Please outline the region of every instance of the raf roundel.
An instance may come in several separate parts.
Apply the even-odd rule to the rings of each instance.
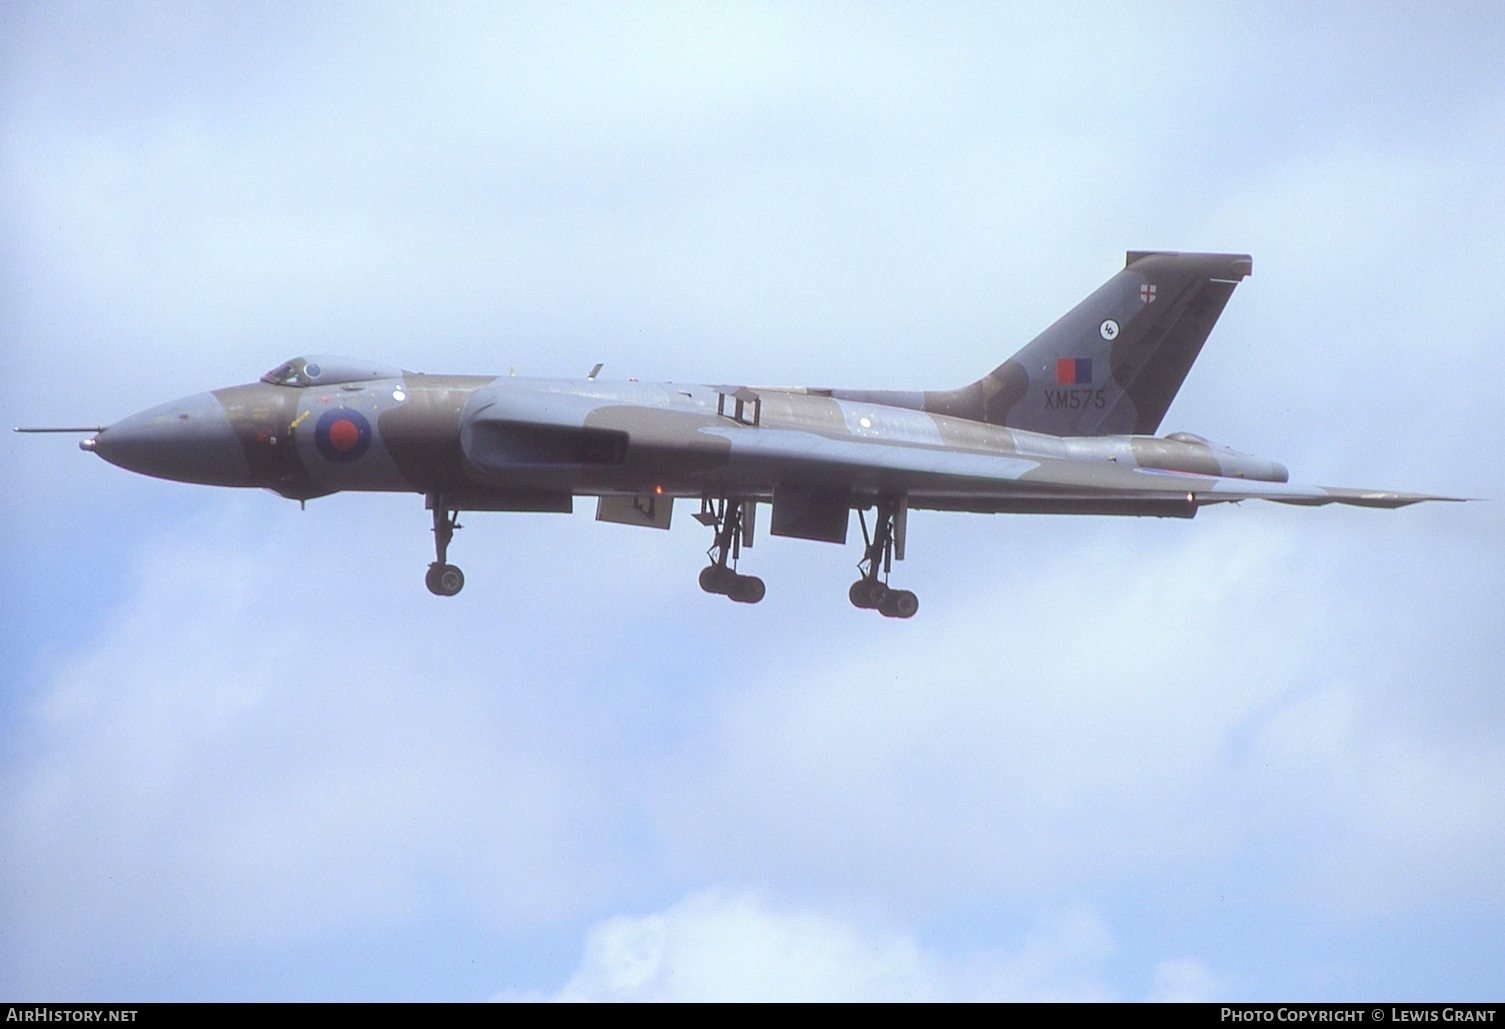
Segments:
[[[320,454],[328,460],[340,463],[352,462],[362,456],[370,446],[372,431],[369,421],[359,412],[352,409],[340,408],[327,411],[318,420],[315,430],[315,444]]]

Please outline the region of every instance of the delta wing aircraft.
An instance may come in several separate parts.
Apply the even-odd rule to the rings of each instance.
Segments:
[[[600,520],[668,530],[676,498],[699,505],[693,516],[714,533],[700,587],[745,604],[763,599],[765,583],[738,570],[742,550],[753,545],[759,504],[771,504],[768,531],[775,535],[842,544],[855,509],[865,547],[849,601],[889,617],[908,618],[919,608],[915,593],[888,585],[893,562],[905,557],[907,512],[912,509],[972,512],[1192,517],[1205,505],[1256,499],[1313,507],[1333,503],[1392,509],[1441,496],[1290,484],[1286,467],[1183,433],[1154,435],[1237,284],[1253,270],[1248,255],[1132,251],[1121,271],[992,372],[959,389],[921,392],[603,381],[598,364],[584,380],[420,374],[338,356],[305,356],[284,362],[255,383],[213,390],[144,411],[107,427],[17,430],[93,433],[80,447],[134,472],[191,483],[266,488],[301,502],[347,489],[424,494],[432,516],[436,554],[425,579],[434,595],[454,596],[465,582],[447,554],[461,511],[571,511],[576,496],[595,497]]]

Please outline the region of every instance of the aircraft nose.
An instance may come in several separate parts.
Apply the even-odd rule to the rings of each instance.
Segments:
[[[149,409],[108,427],[86,443],[87,447],[110,463],[134,472],[177,481],[228,486],[251,484],[247,458],[220,402],[212,393],[203,393]]]

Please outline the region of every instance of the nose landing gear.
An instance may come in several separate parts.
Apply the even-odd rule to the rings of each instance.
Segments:
[[[710,497],[703,497],[700,512],[693,516],[703,524],[715,528],[714,542],[707,552],[712,563],[700,572],[699,581],[701,588],[708,593],[724,595],[737,603],[756,604],[764,598],[767,589],[761,578],[740,574],[735,570],[742,545],[751,546],[754,529],[755,501],[733,501],[723,498],[713,502]]]
[[[436,559],[429,567],[425,577],[425,583],[430,592],[438,596],[455,596],[464,588],[464,575],[459,567],[447,563],[447,549],[453,537],[454,531],[462,527],[458,524],[459,511],[449,509],[441,504],[437,495],[431,495],[430,501],[433,511],[433,530],[435,537]]]
[[[857,510],[866,546],[863,559],[857,565],[863,576],[849,588],[849,602],[861,609],[876,609],[885,617],[905,619],[912,617],[919,608],[918,597],[912,591],[892,589],[886,584],[897,545],[898,556],[902,558],[905,510],[901,502],[892,498],[879,498],[873,532],[869,535],[863,510]]]

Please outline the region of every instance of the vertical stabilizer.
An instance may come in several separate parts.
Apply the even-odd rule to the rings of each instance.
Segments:
[[[1154,434],[1238,282],[1253,271],[1249,255],[1129,251],[1126,267],[990,374],[963,389],[924,393],[924,410],[1061,436]]]

